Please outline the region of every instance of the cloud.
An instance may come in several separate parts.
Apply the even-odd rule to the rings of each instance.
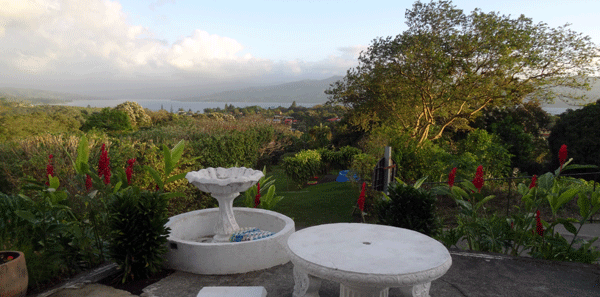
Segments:
[[[190,34],[171,44],[156,38],[148,28],[132,24],[118,1],[104,0],[0,0],[0,81],[6,84],[32,88],[50,86],[55,90],[89,93],[94,92],[104,92],[114,94],[125,89],[150,89],[155,86],[178,88],[186,87],[193,91],[191,86],[221,82],[233,83],[254,81],[264,83],[266,79],[278,80],[339,75],[356,64],[356,58],[362,47],[345,47],[321,61],[309,62],[298,60],[278,62],[263,58],[259,58],[245,52],[244,46],[234,39],[209,33],[200,29],[190,30]],[[159,1],[153,5],[161,5],[171,1]]]
[[[94,72],[94,68],[89,69],[81,68],[83,59],[105,64],[104,68],[111,68],[114,72],[132,73],[156,70],[192,72],[218,76],[233,68],[240,71],[247,70],[250,76],[257,71],[267,71],[269,63],[255,58],[248,54],[240,55],[244,47],[233,39],[210,34],[201,30],[196,30],[189,36],[171,45],[165,45],[164,41],[152,39],[152,33],[145,27],[130,25],[120,3],[115,1],[83,0],[45,1],[9,1],[8,8],[0,11],[2,17],[0,50],[4,53],[11,52],[1,57],[3,64],[12,65],[16,70],[41,74],[48,74],[60,69],[67,72],[71,68],[73,73]],[[158,0],[157,4],[165,2]]]

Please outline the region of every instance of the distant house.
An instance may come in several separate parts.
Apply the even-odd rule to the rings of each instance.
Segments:
[[[288,117],[290,116],[286,117],[285,117],[283,121],[284,124],[290,124],[297,123],[297,120],[292,117]]]
[[[332,118],[328,119],[325,121],[332,122],[337,122],[341,121],[341,118],[337,117]]]
[[[280,115],[276,115],[271,119],[269,120],[270,122],[275,123],[291,124],[299,122],[298,121],[298,120],[288,116],[284,117]]]

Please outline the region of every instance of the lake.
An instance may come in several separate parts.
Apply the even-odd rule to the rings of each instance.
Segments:
[[[145,108],[155,111],[157,111],[161,109],[177,111],[181,108],[185,111],[192,110],[194,113],[198,111],[203,112],[205,108],[224,108],[226,104],[232,104],[236,107],[259,106],[266,109],[271,108],[284,107],[288,108],[292,103],[253,102],[233,102],[229,103],[223,102],[192,102],[169,100],[132,99],[120,99],[110,100],[78,100],[63,104],[68,106],[89,107],[87,106],[100,108],[107,107],[114,107],[127,101],[131,101],[136,102]],[[568,108],[577,109],[581,107],[564,107],[544,106],[543,109],[550,114],[557,115],[565,112]],[[298,106],[309,107],[316,105],[316,103],[297,103]]]
[[[168,111],[172,110],[176,112],[181,108],[185,111],[192,110],[194,113],[198,111],[203,112],[205,108],[224,108],[226,104],[232,104],[236,107],[259,106],[266,109],[270,108],[285,107],[287,108],[291,106],[291,103],[254,102],[234,102],[230,103],[222,102],[192,102],[168,100],[133,99],[120,99],[110,100],[77,100],[60,105],[84,107],[96,107],[100,108],[109,107],[114,107],[127,101],[135,102],[139,104],[144,108],[156,111],[163,109]],[[316,105],[315,103],[297,103],[298,106],[309,107]]]

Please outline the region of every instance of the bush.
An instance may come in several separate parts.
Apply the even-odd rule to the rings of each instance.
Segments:
[[[351,165],[353,157],[358,154],[363,153],[360,149],[353,147],[349,146],[345,146],[337,150],[332,150],[323,148],[318,151],[321,155],[323,163],[327,166],[328,169],[341,170],[348,169]]]
[[[300,187],[312,177],[321,172],[323,165],[322,166],[321,155],[315,150],[302,150],[292,157],[287,157],[283,159],[282,165],[287,176]]]
[[[396,182],[389,185],[389,199],[383,200],[376,204],[376,208],[375,212],[380,224],[410,229],[431,236],[436,235],[440,226],[439,221],[436,216],[436,197],[429,192]]]
[[[122,282],[129,280],[142,279],[150,276],[160,270],[164,259],[163,254],[167,251],[165,245],[170,230],[164,226],[168,222],[167,208],[167,197],[157,192],[147,192],[131,187],[121,192],[114,193],[109,204],[110,215],[109,222],[111,231],[110,242],[110,255],[122,270]]]
[[[114,109],[108,108],[103,108],[100,112],[96,112],[92,114],[88,117],[86,121],[81,127],[82,131],[86,132],[95,128],[100,130],[107,131],[127,131],[132,129],[132,125],[130,119],[128,115],[125,111],[121,110]]]

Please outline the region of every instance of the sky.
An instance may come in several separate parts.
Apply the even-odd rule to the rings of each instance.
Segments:
[[[253,86],[274,84],[307,79],[323,79],[336,75],[344,76],[347,70],[358,65],[358,56],[375,38],[399,35],[406,29],[404,14],[415,1],[293,0],[211,1],[179,0],[0,0],[0,87],[30,88],[75,93],[108,98],[155,99],[173,99]],[[478,7],[485,12],[494,11],[515,17],[524,14],[536,23],[543,22],[554,28],[569,23],[572,30],[591,36],[593,42],[600,45],[600,29],[598,18],[600,11],[600,0],[528,0],[478,1],[456,0],[452,3],[467,13]]]

